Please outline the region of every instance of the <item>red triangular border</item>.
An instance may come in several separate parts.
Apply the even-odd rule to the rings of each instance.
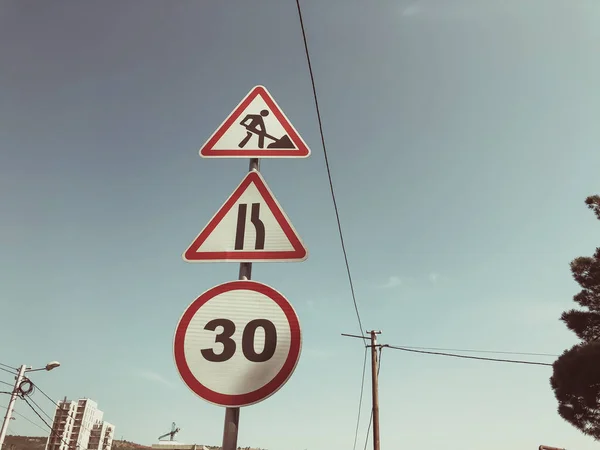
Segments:
[[[263,177],[256,171],[250,171],[240,184],[183,254],[183,259],[188,262],[236,262],[303,261],[308,257],[308,252],[294,228],[267,185]],[[233,251],[211,252],[198,252],[198,250],[251,184],[255,185],[278,223],[291,243],[294,250],[288,251]]]
[[[202,147],[199,152],[201,157],[210,158],[232,158],[236,157],[251,158],[282,158],[286,157],[295,158],[307,158],[310,154],[310,150],[299,134],[277,104],[265,87],[259,85],[254,87],[239,104]],[[213,147],[218,141],[237,120],[250,104],[257,96],[261,96],[271,111],[282,126],[292,142],[298,148],[294,149],[244,149],[236,148],[232,149],[216,150]]]

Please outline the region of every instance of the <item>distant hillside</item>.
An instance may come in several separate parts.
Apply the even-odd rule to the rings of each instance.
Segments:
[[[115,450],[119,450],[142,449],[151,449],[151,447],[150,446],[146,446],[125,440],[113,440],[112,449]]]
[[[2,450],[44,450],[46,445],[47,437],[14,436],[7,436]],[[114,450],[126,450],[147,449],[152,448],[128,441],[114,440],[112,448]]]
[[[47,441],[47,437],[12,436],[8,435],[6,438],[4,443],[3,450],[44,450]]]

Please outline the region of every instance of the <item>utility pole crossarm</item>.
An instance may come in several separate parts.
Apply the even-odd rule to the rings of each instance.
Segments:
[[[360,336],[351,334],[341,333],[342,336],[347,337],[359,338],[364,340],[368,340],[371,339],[367,336]]]

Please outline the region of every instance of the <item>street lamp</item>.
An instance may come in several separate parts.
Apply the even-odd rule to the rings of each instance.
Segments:
[[[12,391],[10,399],[1,429],[0,430],[0,450],[2,449],[10,420],[11,420],[15,402],[19,394],[21,384],[25,381],[29,381],[24,377],[25,373],[30,372],[44,370],[49,371],[60,366],[59,361],[50,361],[45,367],[34,369],[25,365],[21,365],[18,370],[14,387]]]
[[[45,370],[45,371],[49,371],[60,366],[60,363],[57,361],[51,361],[44,367],[36,369],[32,369],[31,367],[25,369],[25,372],[31,372]]]
[[[60,366],[60,363],[57,361],[52,361],[48,363],[45,368],[46,371],[49,371]]]

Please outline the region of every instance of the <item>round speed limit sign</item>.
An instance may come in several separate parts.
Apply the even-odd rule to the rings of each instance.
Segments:
[[[296,367],[301,352],[301,332],[298,318],[291,304],[276,290],[260,282],[240,280],[225,283],[212,288],[202,294],[188,306],[178,323],[174,339],[174,357],[177,368],[185,384],[200,397],[211,403],[228,407],[248,406],[268,398],[286,383]]]

